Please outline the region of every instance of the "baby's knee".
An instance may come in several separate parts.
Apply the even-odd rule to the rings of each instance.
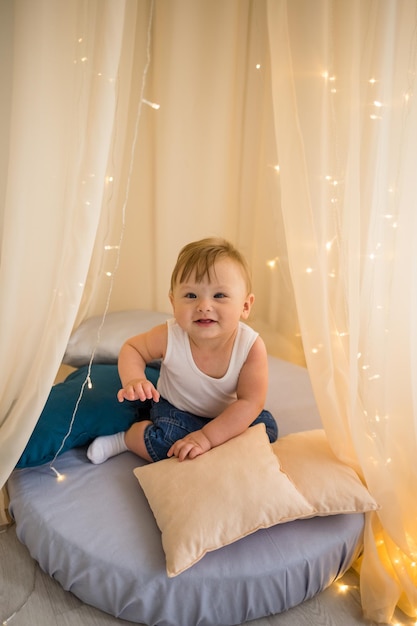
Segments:
[[[144,433],[144,444],[150,457],[154,462],[168,458],[168,451],[175,442],[177,438],[171,428],[164,428],[166,425],[159,420],[158,424],[152,423],[147,427]]]
[[[261,423],[265,425],[266,430],[270,443],[274,443],[278,437],[278,426],[276,421],[272,414],[268,410],[263,410],[256,420],[252,424],[252,426]]]
[[[126,445],[128,449],[147,461],[151,461],[153,460],[149,454],[145,442],[145,432],[148,427],[153,425],[150,420],[142,420],[142,421],[134,423],[128,430],[125,434],[125,439]]]

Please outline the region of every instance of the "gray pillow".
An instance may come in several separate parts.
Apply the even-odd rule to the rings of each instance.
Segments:
[[[172,314],[137,309],[126,311],[112,312],[107,314],[102,328],[100,329],[103,317],[101,315],[89,318],[80,324],[71,336],[62,363],[75,367],[80,367],[89,363],[93,350],[95,349],[94,363],[105,364],[116,364],[121,346],[128,338],[146,331],[157,325],[162,324],[172,317]]]

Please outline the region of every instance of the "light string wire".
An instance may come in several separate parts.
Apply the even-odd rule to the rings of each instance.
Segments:
[[[126,211],[133,172],[134,160],[134,156],[138,141],[139,131],[143,104],[149,104],[144,98],[147,77],[151,61],[152,30],[154,9],[154,0],[151,0],[147,31],[146,48],[146,59],[144,69],[142,74],[141,89],[135,123],[133,140],[131,145],[131,149],[129,167],[125,191],[124,201],[122,207],[122,224],[117,253],[101,322],[97,331],[96,341],[91,354],[88,366],[86,377],[82,385],[73,411],[68,430],[63,439],[60,446],[49,465],[52,472],[56,475],[59,480],[62,476],[54,466],[57,458],[62,451],[68,438],[71,434],[80,403],[83,397],[86,386],[91,387],[91,371],[97,348],[100,342],[102,330],[108,313],[116,275],[120,264],[121,249],[124,238],[126,226]]]

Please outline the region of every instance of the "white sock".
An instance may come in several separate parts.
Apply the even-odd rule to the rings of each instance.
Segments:
[[[109,458],[128,450],[125,441],[124,432],[120,432],[112,435],[97,437],[90,445],[87,451],[87,456],[92,463],[97,464],[101,464]]]

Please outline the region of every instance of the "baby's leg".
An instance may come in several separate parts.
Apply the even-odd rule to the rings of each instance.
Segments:
[[[126,451],[127,447],[125,443],[125,432],[120,432],[112,435],[97,437],[90,445],[87,451],[87,456],[92,463],[97,464],[101,464],[109,458]]]
[[[144,440],[147,452],[154,462],[161,460],[168,459],[167,454],[172,445],[177,441],[190,433],[202,428],[207,424],[208,419],[196,416],[184,411],[178,409],[163,398],[161,398],[158,403],[153,403],[151,414],[152,425],[144,428]]]
[[[120,432],[113,435],[98,437],[92,442],[87,451],[87,456],[92,463],[96,464],[100,464],[112,457],[128,450],[133,452],[146,460],[151,461],[151,459],[144,444],[143,433],[146,427],[153,422],[144,419],[143,421],[135,423],[125,432]]]
[[[153,423],[149,420],[144,420],[139,422],[134,423],[125,434],[125,442],[128,449],[147,461],[152,461],[152,460],[147,450],[144,440],[144,435],[145,429]]]
[[[264,409],[257,418],[251,425],[252,426],[261,423],[265,425],[267,434],[271,443],[275,442],[278,437],[278,426],[276,421],[270,412]]]

